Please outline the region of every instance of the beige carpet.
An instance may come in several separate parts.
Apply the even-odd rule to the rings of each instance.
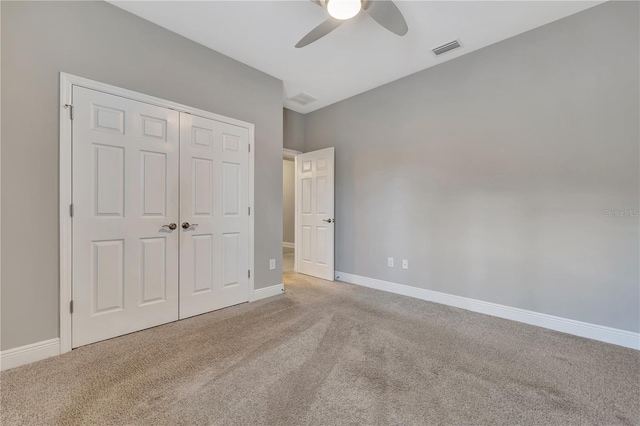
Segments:
[[[383,425],[467,424],[480,425],[640,424],[640,355],[636,351],[431,303],[341,283],[330,283],[290,273],[285,275],[286,294],[250,304],[245,304],[77,349],[67,354],[1,373],[1,425],[78,424],[125,425],[335,425],[352,424]]]

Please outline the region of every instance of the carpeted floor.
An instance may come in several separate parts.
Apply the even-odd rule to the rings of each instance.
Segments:
[[[288,272],[284,275],[286,294],[250,304],[245,304],[77,349],[65,355],[1,373],[1,425],[80,424],[119,425],[336,425],[351,424],[384,425],[466,424],[481,425],[640,424],[640,355],[636,351],[431,303],[341,283],[332,283]]]

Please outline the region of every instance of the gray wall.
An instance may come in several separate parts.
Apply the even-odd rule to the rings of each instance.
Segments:
[[[305,116],[297,112],[285,108],[283,111],[283,119],[284,135],[283,146],[286,148],[299,151],[304,152],[304,148]]]
[[[639,331],[639,189],[639,3],[612,1],[306,115],[305,147],[307,151],[336,146],[336,270],[632,331]],[[386,257],[408,258],[410,270],[386,267]],[[609,217],[607,210],[635,210],[633,216]]]
[[[283,242],[295,243],[295,162],[286,158],[283,162]]]
[[[2,128],[2,285],[1,294],[2,350],[59,336],[59,325],[58,144],[59,71],[63,71],[250,122],[256,124],[255,169],[255,281],[258,288],[281,283],[281,267],[268,271],[268,258],[281,259],[282,178],[281,173],[283,131],[282,82],[276,79],[103,2],[1,2]]]

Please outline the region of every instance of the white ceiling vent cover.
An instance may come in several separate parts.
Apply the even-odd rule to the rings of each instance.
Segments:
[[[317,98],[316,98],[311,95],[307,93],[302,92],[288,99],[291,100],[289,101],[295,102],[303,106],[315,101],[317,101]]]
[[[432,52],[437,56],[458,48],[462,46],[461,45],[458,40],[453,41],[432,49]]]

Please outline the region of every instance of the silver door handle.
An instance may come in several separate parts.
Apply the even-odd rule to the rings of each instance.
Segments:
[[[177,227],[176,223],[171,223],[167,225],[163,225],[162,228],[167,228],[171,230],[175,230]]]
[[[182,228],[186,230],[187,229],[198,226],[198,224],[197,223],[189,224],[189,222],[183,222],[181,226],[182,226]]]
[[[329,223],[330,223],[334,222],[335,224],[335,220],[333,219],[324,219],[322,220],[326,222]]]

